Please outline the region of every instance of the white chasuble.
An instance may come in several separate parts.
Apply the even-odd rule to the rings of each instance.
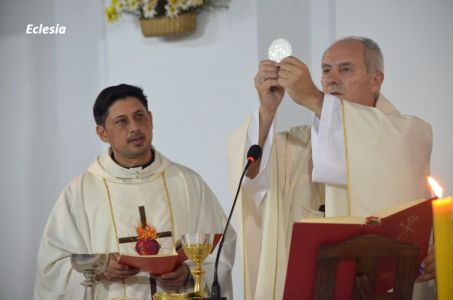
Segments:
[[[430,125],[419,119],[402,115],[381,95],[375,108],[354,104],[343,100],[341,109],[345,152],[347,186],[316,183],[312,182],[312,156],[310,128],[305,126],[293,128],[287,132],[277,134],[273,142],[269,164],[268,193],[262,204],[257,206],[255,196],[244,187],[238,207],[238,232],[244,280],[244,298],[248,300],[255,299],[281,299],[283,295],[292,229],[293,223],[303,218],[317,216],[318,205],[326,203],[326,216],[355,215],[364,216],[397,203],[425,197],[429,195],[425,187],[424,178],[429,172],[429,163],[432,139]],[[229,156],[230,185],[233,190],[236,183],[244,162],[245,150],[249,120],[230,137],[228,150]]]
[[[35,283],[34,299],[83,299],[82,275],[72,270],[69,257],[71,253],[135,253],[135,243],[120,244],[118,238],[137,236],[136,229],[140,221],[139,206],[144,206],[147,222],[159,232],[171,231],[173,237],[159,238],[161,246],[160,253],[170,253],[174,251],[174,242],[184,233],[218,233],[223,232],[226,217],[216,198],[198,174],[187,168],[171,162],[155,150],[155,161],[145,169],[139,168],[126,169],[116,164],[109,155],[100,156],[86,173],[76,179],[65,188],[52,211],[42,237],[38,257],[38,268]],[[120,299],[125,296],[132,299],[151,299],[150,277],[148,273],[142,272],[123,281],[111,282],[104,280],[98,284],[97,293],[98,299]],[[219,267],[219,276],[223,294],[232,298],[231,270],[234,259],[235,241],[235,232],[231,229],[226,237]],[[206,278],[210,285],[216,251],[206,259],[204,267],[207,271]]]

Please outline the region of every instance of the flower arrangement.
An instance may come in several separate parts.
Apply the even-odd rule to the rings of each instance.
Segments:
[[[176,17],[184,13],[191,12],[195,12],[205,5],[209,5],[210,0],[205,1],[203,0],[111,0],[110,6],[105,9],[105,14],[107,21],[111,23],[116,22],[122,13],[132,14],[138,16],[140,20],[156,18],[157,17]]]

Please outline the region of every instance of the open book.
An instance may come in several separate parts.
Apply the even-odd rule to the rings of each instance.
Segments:
[[[172,271],[173,270],[186,260],[188,259],[181,245],[180,240],[177,240],[175,248],[175,253],[171,254],[144,255],[120,253],[118,260],[119,263],[129,266],[139,268],[143,272],[148,272],[157,275],[161,275]],[[222,236],[222,234],[215,233],[213,241],[213,246],[211,250],[211,254],[213,252]]]
[[[317,267],[317,258],[318,250],[321,245],[336,244],[360,235],[372,233],[379,234],[401,241],[417,244],[421,250],[418,259],[419,264],[426,255],[432,228],[432,221],[431,200],[416,200],[411,202],[407,202],[378,212],[367,218],[357,217],[319,218],[305,219],[298,223],[294,223],[285,286],[284,299],[313,299]],[[355,262],[351,260],[343,260],[337,265],[334,299],[351,299],[355,269]],[[379,263],[379,269],[376,280],[375,289],[376,295],[383,294],[393,286],[395,261],[391,259],[381,259]]]

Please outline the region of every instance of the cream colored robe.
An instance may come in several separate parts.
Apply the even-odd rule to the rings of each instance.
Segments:
[[[98,158],[83,175],[71,182],[64,190],[52,211],[42,237],[38,257],[38,266],[35,284],[34,299],[52,300],[57,299],[83,299],[82,275],[72,270],[69,255],[73,253],[90,253],[133,252],[135,243],[121,244],[117,243],[119,237],[137,236],[135,230],[140,220],[138,206],[145,206],[147,220],[158,232],[171,231],[177,240],[184,233],[218,233],[223,232],[226,217],[215,196],[199,175],[187,168],[170,161],[155,150],[155,161],[145,169],[139,168],[126,169],[116,164],[107,154]],[[98,286],[98,299],[108,299],[124,296],[124,287],[128,297],[135,299],[151,299],[149,273],[140,273],[122,282],[111,282],[103,281]],[[231,269],[234,261],[236,234],[230,230],[225,241],[219,265],[219,277],[223,293],[232,299]],[[213,276],[213,265],[216,251],[205,262],[205,277],[210,287]],[[161,251],[172,252],[174,244],[173,238],[163,238]]]
[[[304,217],[311,217],[311,211],[316,211],[323,202],[326,202],[326,216],[353,215],[366,216],[380,209],[392,206],[400,202],[429,197],[425,178],[429,173],[429,163],[432,144],[432,134],[430,125],[417,118],[402,115],[381,95],[375,108],[359,105],[342,100],[342,110],[347,168],[348,187],[319,184],[311,181],[312,169],[310,127],[297,127],[277,135],[274,140],[270,161],[269,189],[263,204],[258,208],[252,196],[247,194],[247,189],[243,189],[238,210],[238,232],[244,278],[244,298],[248,300],[253,299],[281,299],[283,294],[292,228],[293,223]],[[248,125],[248,121],[231,136],[229,141],[230,183],[233,189],[237,183],[243,164]]]

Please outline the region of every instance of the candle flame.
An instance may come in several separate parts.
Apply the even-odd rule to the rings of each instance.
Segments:
[[[441,198],[443,194],[443,188],[430,176],[428,176],[427,179],[431,188],[431,189],[433,192],[437,197],[437,198]]]

